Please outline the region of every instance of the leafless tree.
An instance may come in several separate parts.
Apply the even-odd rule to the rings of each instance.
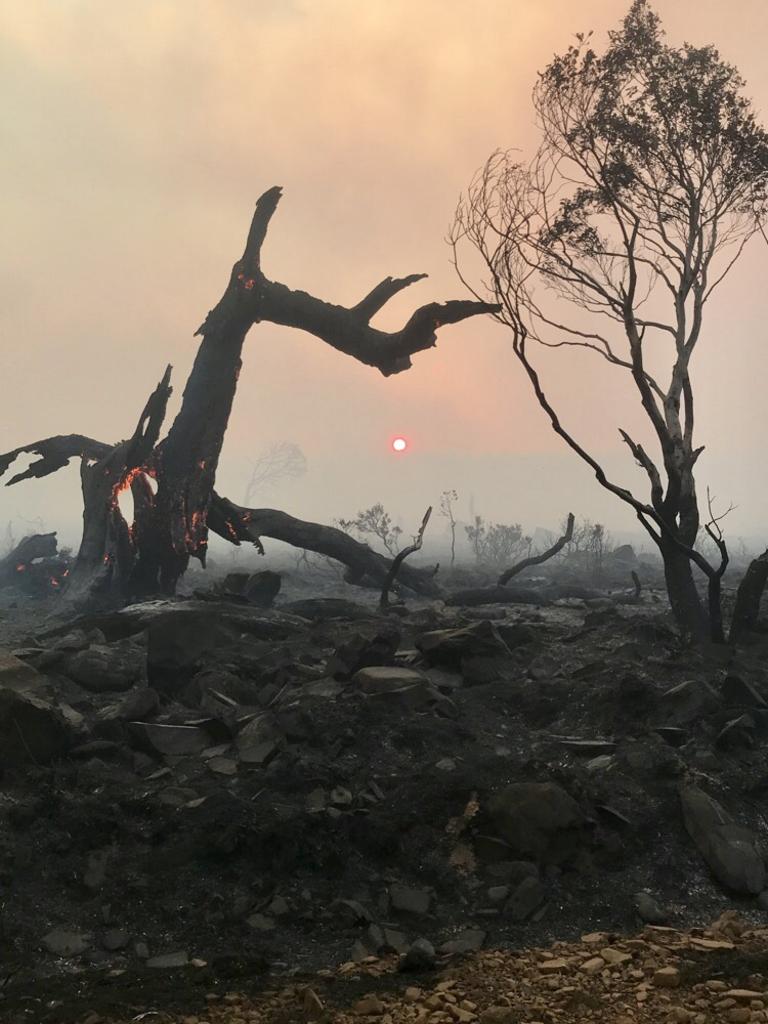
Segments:
[[[251,507],[253,498],[269,487],[282,480],[299,478],[307,472],[307,460],[302,450],[295,442],[279,441],[267,446],[252,464],[252,471],[244,493],[243,506]]]
[[[454,489],[449,489],[441,493],[439,514],[448,520],[451,537],[451,567],[453,568],[455,564],[456,544],[456,533],[457,521],[455,515],[455,503],[458,499],[458,492]]]
[[[703,449],[694,441],[694,393],[691,370],[709,299],[737,261],[765,217],[768,174],[768,135],[758,123],[736,69],[722,61],[713,47],[670,47],[664,39],[658,18],[645,0],[635,0],[620,28],[611,33],[604,53],[597,54],[586,36],[553,60],[539,77],[532,96],[542,141],[530,162],[508,152],[494,152],[459,203],[451,239],[458,271],[475,295],[491,296],[503,306],[497,318],[511,329],[514,350],[553,429],[592,470],[600,484],[632,509],[661,552],[671,606],[681,631],[695,638],[723,639],[718,590],[728,555],[716,521],[708,520],[720,561],[710,562],[694,547],[702,520],[693,472]],[[531,340],[554,349],[575,348],[605,360],[631,382],[639,396],[656,450],[620,429],[630,453],[647,477],[648,496],[642,496],[613,480],[560,417],[530,356]],[[483,270],[472,282],[463,257],[465,242],[480,256]],[[701,603],[692,566],[704,573],[709,589],[708,605]]]
[[[393,557],[399,552],[399,543],[402,530],[399,526],[393,524],[390,514],[386,511],[381,503],[377,503],[369,508],[361,511],[352,519],[338,519],[338,526],[347,533],[355,533],[362,537],[373,536],[379,540],[389,555]]]

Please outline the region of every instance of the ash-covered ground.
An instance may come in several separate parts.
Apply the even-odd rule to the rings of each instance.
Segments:
[[[191,580],[191,595],[103,612],[75,613],[57,596],[42,599],[9,586],[0,592],[0,963],[0,1020],[63,1022],[138,1006],[194,1008],[208,991],[258,989],[266,978],[394,952],[422,972],[438,958],[482,948],[524,948],[595,931],[625,932],[643,921],[684,927],[710,921],[729,908],[758,923],[768,912],[764,856],[768,778],[768,639],[759,636],[741,650],[685,648],[673,632],[659,578],[634,602],[624,570],[599,588],[550,572],[509,589],[516,603],[453,604],[449,593],[481,582],[461,572],[444,581],[446,601],[408,599],[382,615],[376,595],[307,569],[288,572],[270,609],[274,577]]]

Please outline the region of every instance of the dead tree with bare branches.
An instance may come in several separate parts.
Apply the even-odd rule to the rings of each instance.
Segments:
[[[498,309],[493,302],[464,300],[428,304],[417,309],[400,331],[386,332],[372,326],[370,321],[395,295],[427,275],[417,274],[402,278],[387,277],[355,306],[341,307],[268,279],[261,267],[261,247],[282,194],[278,186],[265,192],[257,203],[243,255],[234,265],[223,296],[196,333],[202,337],[184,392],[180,410],[164,439],[159,438],[170,390],[170,367],[149,400],[131,439],[113,445],[77,435],[59,436],[24,445],[0,457],[0,476],[24,453],[35,453],[41,458],[9,482],[47,475],[80,457],[85,510],[83,538],[73,574],[73,591],[130,594],[173,593],[191,558],[205,562],[216,472],[239,377],[243,344],[252,325],[261,321],[299,328],[386,376],[410,369],[412,356],[435,346],[438,327]],[[134,497],[135,523],[128,524],[120,512],[118,495],[129,486]],[[304,523],[297,546],[314,549]],[[240,532],[224,519],[222,528],[230,540],[237,540]],[[294,544],[289,523],[284,525],[283,539]]]
[[[590,468],[601,485],[632,509],[661,552],[671,608],[682,632],[697,639],[723,640],[719,593],[728,553],[715,516],[706,524],[721,560],[713,565],[694,547],[702,518],[693,471],[704,448],[694,441],[694,392],[691,369],[710,297],[740,257],[765,216],[768,175],[768,133],[758,124],[738,73],[712,47],[667,46],[658,19],[645,0],[635,0],[619,31],[611,32],[606,50],[598,55],[585,37],[552,62],[538,78],[533,97],[541,135],[540,148],[527,164],[508,152],[496,152],[474,179],[458,208],[451,239],[458,271],[476,298],[492,298],[503,307],[495,317],[511,329],[514,350],[554,430]],[[620,429],[620,435],[648,480],[647,498],[614,481],[561,418],[530,356],[530,341],[555,349],[575,348],[603,359],[631,381],[647,418],[649,443]],[[463,257],[465,242],[481,258],[484,284],[472,284]],[[708,602],[701,601],[693,571],[694,565],[707,577]]]

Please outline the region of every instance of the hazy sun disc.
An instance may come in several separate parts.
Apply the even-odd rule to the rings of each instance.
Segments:
[[[407,440],[403,437],[399,436],[394,438],[392,442],[392,449],[396,452],[401,453],[407,450],[408,444]]]

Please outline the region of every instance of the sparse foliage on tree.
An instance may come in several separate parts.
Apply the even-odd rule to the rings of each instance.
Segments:
[[[477,564],[497,569],[531,553],[532,537],[524,536],[521,524],[505,524],[486,522],[482,516],[476,515],[472,524],[465,526],[465,531]]]
[[[392,523],[392,519],[381,503],[376,503],[368,509],[360,511],[353,519],[338,519],[338,526],[347,533],[356,534],[363,538],[374,537],[379,540],[388,554],[394,557],[399,551],[402,529]]]
[[[715,517],[700,509],[694,470],[704,448],[695,440],[692,365],[710,299],[765,218],[768,177],[768,135],[758,122],[739,75],[711,46],[668,45],[657,16],[645,0],[636,0],[601,54],[584,35],[540,74],[532,96],[542,142],[531,160],[523,162],[512,152],[495,152],[477,175],[458,207],[452,238],[458,272],[476,296],[492,297],[503,307],[496,317],[511,329],[514,350],[553,429],[591,469],[602,486],[630,506],[661,552],[672,611],[683,633],[698,638],[723,639],[720,587],[728,555]],[[549,397],[529,350],[531,341],[554,349],[573,348],[608,361],[635,388],[646,414],[649,440],[618,431],[648,482],[645,495],[612,480],[557,411],[557,401]],[[716,557],[710,561],[694,546],[703,522],[714,542]],[[480,258],[484,270],[476,279],[463,259],[465,242]],[[707,577],[709,601],[702,603],[693,573],[694,565]]]

